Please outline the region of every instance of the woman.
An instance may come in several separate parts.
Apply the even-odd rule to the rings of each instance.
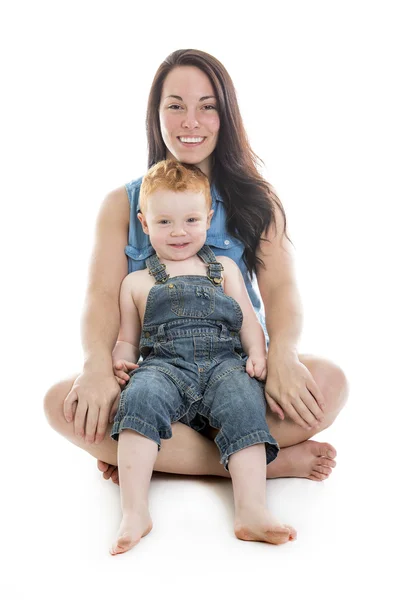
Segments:
[[[282,449],[268,470],[268,477],[305,477],[317,481],[326,479],[335,465],[336,450],[329,444],[306,440],[331,425],[347,399],[347,381],[341,369],[325,360],[310,356],[298,355],[296,347],[301,328],[300,302],[293,271],[290,243],[286,235],[285,213],[278,199],[256,168],[256,157],[250,148],[242,122],[232,81],[222,64],[206,53],[194,50],[180,50],[171,54],[158,69],[150,92],[147,115],[149,167],[166,157],[197,166],[209,177],[212,186],[214,215],[207,242],[235,260],[242,270],[251,299],[262,320],[262,305],[252,285],[251,275],[255,274],[266,313],[266,325],[269,338],[266,392],[269,429]],[[79,376],[58,383],[49,390],[45,398],[45,413],[52,427],[73,443],[96,457],[104,477],[118,483],[117,444],[110,436],[111,424],[117,409],[120,389],[113,373],[111,355],[119,330],[118,296],[121,282],[129,271],[143,268],[150,242],[141,234],[136,214],[140,179],[112,192],[105,198],[99,214],[82,326],[84,365]],[[163,441],[154,470],[171,473],[230,476],[219,462],[218,450],[212,440],[217,432],[210,429],[206,438],[180,422],[172,426],[173,438]]]

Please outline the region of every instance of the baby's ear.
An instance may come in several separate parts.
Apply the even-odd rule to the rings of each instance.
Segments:
[[[148,235],[149,233],[149,232],[146,220],[144,215],[140,212],[137,213],[137,218],[138,218],[142,226],[144,233]]]
[[[214,212],[215,211],[211,209],[208,214],[207,221],[207,226],[209,229],[211,221],[211,220]]]

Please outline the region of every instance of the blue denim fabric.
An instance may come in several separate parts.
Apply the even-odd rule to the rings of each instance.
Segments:
[[[213,216],[211,221],[211,225],[207,233],[206,244],[213,250],[216,255],[227,256],[234,260],[239,267],[245,282],[248,293],[266,336],[266,341],[268,346],[268,336],[265,324],[265,318],[263,304],[259,294],[256,278],[251,278],[243,260],[244,247],[242,243],[228,233],[226,223],[226,213],[222,198],[213,184],[211,188]],[[128,195],[130,208],[130,216],[128,244],[125,248],[125,253],[128,259],[128,272],[145,269],[145,260],[153,254],[155,250],[151,247],[149,236],[144,233],[137,217],[137,213],[139,209],[139,196],[142,177],[128,183],[125,187]]]
[[[221,462],[227,471],[229,455],[254,444],[266,443],[267,464],[276,457],[280,447],[269,431],[266,419],[266,406],[262,383],[250,377],[245,371],[246,357],[241,346],[239,335],[243,317],[239,304],[232,298],[226,295],[218,281],[218,262],[209,267],[209,276],[189,275],[169,278],[156,255],[152,255],[146,262],[150,272],[156,277],[156,283],[149,292],[140,342],[140,350],[144,359],[139,368],[131,372],[130,381],[122,393],[111,435],[116,441],[122,429],[132,429],[156,442],[160,448],[161,440],[172,437],[171,424],[179,420],[201,432],[208,424],[220,430],[215,439],[220,452]],[[205,262],[211,261],[214,253],[206,246],[198,253]]]

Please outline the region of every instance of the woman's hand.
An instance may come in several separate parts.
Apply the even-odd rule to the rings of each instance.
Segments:
[[[267,373],[267,363],[266,359],[265,354],[259,356],[255,355],[250,355],[247,360],[246,365],[246,371],[250,376],[262,381],[265,381]]]
[[[115,377],[121,388],[122,389],[130,379],[128,372],[139,368],[139,365],[122,359],[119,359],[113,363],[113,369]]]
[[[86,443],[101,442],[104,438],[108,423],[113,421],[117,411],[120,394],[120,388],[113,373],[107,374],[103,372],[97,372],[85,370],[77,377],[71,390],[64,402],[64,416],[68,422],[74,421],[74,430],[76,435],[85,439]]]
[[[297,354],[293,349],[283,348],[279,349],[269,349],[267,363],[268,374],[265,389],[265,396],[271,411],[277,414],[282,421],[288,415],[295,423],[308,430],[316,426],[322,419],[325,402],[320,390],[308,369],[299,361]]]

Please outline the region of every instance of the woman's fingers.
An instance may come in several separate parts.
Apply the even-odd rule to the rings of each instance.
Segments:
[[[319,407],[321,411],[323,411],[326,405],[325,399],[320,389],[311,375],[307,381],[307,387],[309,391],[312,395]]]
[[[266,392],[265,393],[266,399],[270,408],[272,412],[277,414],[281,420],[284,420],[285,416],[283,411],[277,402]]]
[[[289,402],[283,405],[284,411],[293,421],[303,428],[310,429],[310,426],[305,416],[307,416],[306,411],[307,410],[301,409],[297,413],[297,408]],[[314,419],[310,412],[308,410],[309,418]]]
[[[314,417],[314,421],[321,422],[323,418],[323,412],[320,407],[315,398],[307,388],[302,393],[301,400],[311,413]]]
[[[109,414],[109,423],[113,423],[115,416],[117,413],[119,403],[120,395],[118,395],[113,404]]]
[[[96,428],[98,428],[99,411],[98,407],[94,405],[90,405],[88,408],[86,420],[86,428],[85,441],[88,443],[93,443],[95,439],[96,432]]]
[[[64,416],[67,422],[71,422],[74,417],[76,409],[76,404],[78,400],[78,395],[74,387],[69,393],[65,399],[63,408]]]
[[[302,397],[286,394],[282,394],[279,400],[279,405],[285,414],[291,418],[294,422],[303,428],[309,430],[318,425],[319,422],[322,417],[322,413],[311,394],[306,389],[303,393]],[[318,415],[318,419],[315,415],[313,411]],[[278,401],[273,399],[277,405]],[[312,409],[310,411],[309,405]]]
[[[85,433],[85,422],[88,405],[81,398],[78,404],[75,415],[74,424],[74,429],[75,435],[83,438]]]
[[[100,443],[104,438],[108,424],[110,411],[109,410],[109,406],[101,406],[99,411],[97,427],[96,438],[96,443]],[[117,397],[119,400],[119,393]]]

